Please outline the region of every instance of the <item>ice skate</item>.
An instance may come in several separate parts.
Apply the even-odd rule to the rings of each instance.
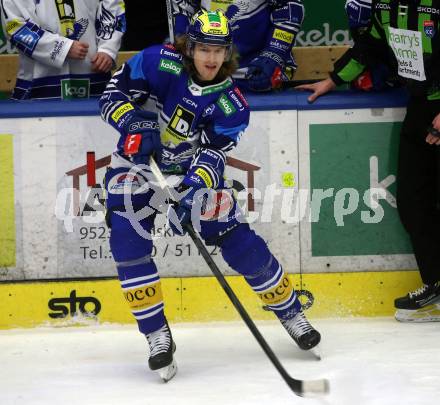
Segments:
[[[166,323],[158,330],[146,335],[150,350],[150,356],[148,361],[149,367],[152,371],[157,371],[164,382],[167,382],[174,377],[177,372],[177,365],[173,357],[173,353],[176,351],[176,346],[172,338],[171,332],[167,323]]]
[[[413,292],[409,292],[406,296],[395,299],[395,306],[397,310],[395,314],[395,319],[402,322],[425,322],[440,321],[440,283],[438,282],[430,285],[424,284],[419,288]]]
[[[283,326],[299,347],[300,349],[305,350],[309,350],[315,348],[319,343],[321,339],[321,336],[319,332],[313,328],[306,318],[303,312],[299,311],[293,318],[286,320],[280,320]],[[314,354],[319,358],[321,357],[315,350]]]

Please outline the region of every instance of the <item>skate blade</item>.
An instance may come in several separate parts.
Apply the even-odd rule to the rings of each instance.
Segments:
[[[175,360],[173,359],[172,363],[169,365],[160,369],[156,370],[161,378],[165,383],[169,381],[176,375],[177,371],[177,364]]]
[[[421,322],[419,323],[426,322],[440,322],[440,304],[432,304],[421,308],[417,310],[410,310],[398,309],[395,314],[395,320],[402,322],[415,322],[413,323]]]

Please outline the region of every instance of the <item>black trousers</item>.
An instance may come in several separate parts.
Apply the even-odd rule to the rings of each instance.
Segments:
[[[440,280],[440,214],[439,207],[440,185],[440,146],[430,145],[425,142],[427,130],[435,116],[440,112],[440,101],[428,101],[423,99],[413,98],[409,102],[400,137],[397,183],[397,205],[401,221],[410,237],[415,256],[423,283],[430,284]]]

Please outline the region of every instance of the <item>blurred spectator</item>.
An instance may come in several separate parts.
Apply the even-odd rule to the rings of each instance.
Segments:
[[[7,38],[18,50],[20,58],[16,84],[11,99],[62,99],[85,98],[101,95],[111,74],[125,29],[125,19],[124,2],[120,0],[62,0],[52,1],[30,0],[2,0],[1,16]]]

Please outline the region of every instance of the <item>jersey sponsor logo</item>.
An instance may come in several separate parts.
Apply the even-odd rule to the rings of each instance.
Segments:
[[[37,32],[34,32],[30,30],[27,26],[23,26],[20,30],[16,32],[13,36],[14,41],[15,41],[19,43],[27,49],[32,52],[35,48],[40,38],[40,37]]]
[[[238,107],[240,112],[244,110],[244,106],[238,98],[236,94],[232,91],[232,90],[228,92],[229,96],[231,97]]]
[[[163,296],[161,286],[161,281],[156,282],[145,286],[140,286],[129,289],[123,292],[124,297],[127,302],[132,310],[140,310],[148,308],[158,304],[163,301]]]
[[[175,146],[184,141],[186,141],[190,133],[191,127],[195,117],[194,113],[186,109],[179,104],[178,104],[175,109],[173,114],[164,133],[162,137],[162,141],[166,146],[171,147]]]
[[[274,39],[272,39],[269,44],[270,47],[284,52],[285,51],[289,50],[290,46],[290,44],[285,43],[285,42]]]
[[[160,52],[161,55],[164,55],[173,57],[181,59],[181,55],[177,53],[169,51],[165,49],[161,49]]]
[[[12,36],[13,33],[22,26],[23,26],[23,23],[16,19],[13,19],[6,24],[6,32],[10,35]]]
[[[435,28],[434,21],[430,20],[428,20],[423,23],[425,35],[430,38],[433,38],[435,34]]]
[[[375,7],[376,9],[381,10],[391,10],[391,8],[389,4],[387,3],[377,3]]]
[[[70,99],[85,98],[89,98],[90,86],[90,79],[62,79],[61,82],[61,95],[62,99]]]
[[[417,11],[419,13],[429,14],[433,14],[440,15],[440,9],[435,8],[431,7],[422,6],[418,6]]]
[[[242,101],[245,106],[248,107],[249,107],[249,105],[246,99],[238,87],[235,87],[233,90],[238,96]]]
[[[294,34],[283,30],[277,29],[275,29],[273,34],[273,38],[287,43],[290,44],[292,44],[294,39]]]
[[[159,68],[159,70],[179,76],[181,74],[183,66],[180,64],[168,59],[160,59]]]
[[[134,110],[134,107],[129,103],[125,103],[114,112],[111,116],[112,120],[117,123],[122,116],[129,111]]]
[[[226,116],[229,116],[235,113],[236,111],[235,107],[233,105],[225,94],[222,94],[220,98],[218,99],[217,104]]]
[[[65,42],[62,40],[60,41],[55,41],[53,50],[50,55],[51,60],[54,61],[61,51],[63,46]]]
[[[270,289],[258,294],[260,298],[265,304],[270,305],[277,305],[287,300],[290,296],[293,290],[293,287],[289,280],[289,278],[285,275],[276,286]]]
[[[201,168],[197,168],[194,173],[202,179],[207,188],[212,188],[213,184],[212,180],[208,172]]]

